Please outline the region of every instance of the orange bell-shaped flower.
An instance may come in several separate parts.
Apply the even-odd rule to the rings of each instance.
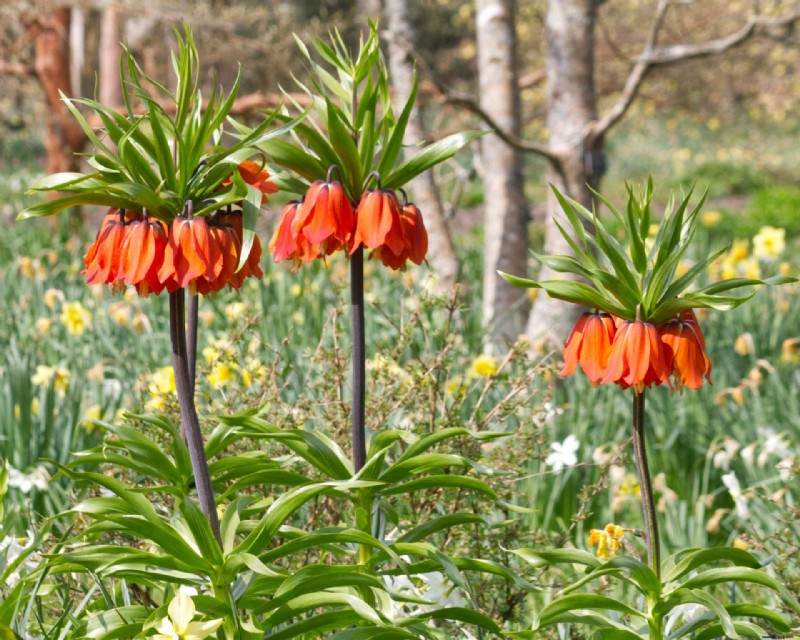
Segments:
[[[600,384],[605,374],[607,365],[611,354],[614,337],[616,333],[616,327],[613,317],[606,313],[587,313],[581,315],[570,333],[564,348],[564,365],[559,375],[563,376],[572,375],[579,364],[594,387]]]
[[[284,206],[278,226],[269,242],[269,249],[276,263],[286,260],[292,260],[294,268],[299,267],[301,262],[310,262],[321,256],[319,245],[313,245],[302,232],[296,236],[292,232],[292,225],[302,205],[300,201],[293,201]]]
[[[690,319],[683,319],[691,316],[683,314],[681,319],[670,320],[659,328],[659,332],[664,350],[665,360],[672,373],[676,388],[681,392],[684,386],[697,390],[702,386],[704,377],[710,384],[711,363],[704,350],[705,343],[704,338],[697,322]]]
[[[127,215],[124,210],[116,209],[110,209],[105,216],[95,240],[84,258],[85,269],[81,272],[87,277],[87,284],[113,284],[120,279],[121,246],[125,237],[127,221],[136,220],[136,214]]]
[[[298,246],[305,244],[302,235],[313,250],[304,254],[315,252],[320,255],[328,255],[341,248],[347,243],[353,230],[355,220],[352,205],[344,188],[338,181],[329,181],[316,180],[308,189],[302,203],[297,209],[291,225],[291,234]]]
[[[404,245],[400,253],[396,254],[386,245],[380,246],[374,250],[370,257],[380,259],[384,265],[396,270],[404,268],[408,259],[418,265],[424,261],[428,246],[428,237],[420,210],[412,203],[405,202],[402,206],[399,219],[404,241]]]
[[[407,245],[403,232],[400,205],[394,191],[379,189],[366,191],[360,200],[356,213],[356,229],[351,241],[350,254],[354,252],[361,246],[372,249],[388,250],[396,256],[402,255]]]
[[[623,388],[633,387],[638,392],[654,384],[669,383],[670,370],[665,361],[662,343],[657,330],[650,322],[636,321],[623,321],[615,334],[605,373],[600,382],[604,384],[611,382],[618,384]]]
[[[130,223],[127,228],[121,249],[120,277],[128,284],[136,287],[139,296],[146,296],[150,293],[159,294],[166,286],[158,279],[158,272],[163,263],[166,246],[168,241],[166,230],[161,221],[145,217],[143,220]]]
[[[166,284],[172,277],[180,288],[193,287],[197,279],[202,277],[211,282],[220,275],[223,265],[222,254],[216,240],[212,235],[206,220],[202,217],[185,218],[177,217],[173,222],[170,230],[168,247],[162,267],[159,271],[159,280]]]

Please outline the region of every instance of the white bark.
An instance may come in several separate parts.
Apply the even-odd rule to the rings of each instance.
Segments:
[[[483,290],[483,318],[489,340],[513,339],[523,330],[528,308],[526,291],[509,286],[497,273],[498,269],[513,274],[523,274],[527,271],[528,243],[527,234],[528,212],[523,191],[522,164],[521,154],[494,134],[482,137],[481,148],[484,169],[485,243]],[[512,3],[507,0],[476,0],[476,27],[481,108],[505,131],[518,137],[520,126],[520,112],[516,73],[516,38]]]

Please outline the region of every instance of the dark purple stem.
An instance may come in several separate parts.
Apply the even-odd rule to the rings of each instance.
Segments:
[[[185,323],[185,293],[182,288],[170,294],[170,332],[176,389],[180,408],[182,430],[185,435],[201,509],[208,520],[215,537],[221,546],[220,528],[208,465],[205,454],[203,439],[190,385],[187,357]]]
[[[365,402],[365,383],[366,375],[364,292],[364,258],[363,247],[359,247],[350,257],[351,311],[352,311],[353,371],[351,418],[352,425],[353,458],[354,468],[356,473],[363,467],[366,461]]]

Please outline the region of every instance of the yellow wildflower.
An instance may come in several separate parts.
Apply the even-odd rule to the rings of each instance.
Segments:
[[[779,274],[783,276],[791,276],[793,272],[792,266],[788,261],[784,261],[779,264],[778,270]]]
[[[34,374],[31,378],[31,384],[38,386],[47,387],[52,383],[54,389],[59,395],[63,395],[66,391],[68,384],[70,374],[67,370],[60,367],[51,367],[43,365],[38,365]]]
[[[739,266],[743,277],[757,279],[761,277],[761,267],[758,258],[754,256],[741,261]]]
[[[530,301],[535,301],[539,294],[539,289],[537,288],[531,288],[527,289],[527,296]]]
[[[621,548],[621,542],[625,533],[625,529],[615,524],[608,524],[604,529],[600,530],[594,529],[590,529],[590,535],[587,543],[591,546],[598,545],[596,554],[599,559],[609,559],[615,557]]]
[[[763,226],[753,238],[753,254],[756,258],[767,259],[773,259],[779,256],[785,250],[785,230],[781,228],[777,228],[770,226]]]
[[[296,283],[291,285],[290,290],[290,295],[295,298],[300,296],[302,293],[302,286]]]
[[[246,303],[238,301],[239,302],[234,302],[226,306],[224,310],[224,314],[227,319],[231,321],[241,318],[247,310]]]
[[[203,326],[208,327],[213,324],[215,315],[213,311],[208,309],[198,311],[198,317]]]
[[[126,301],[115,301],[108,306],[108,312],[111,319],[118,324],[124,327],[129,325],[131,307]]]
[[[743,550],[747,550],[750,546],[747,541],[742,538],[738,536],[732,541],[732,546],[737,549]]]
[[[147,315],[141,312],[136,312],[131,323],[131,327],[135,333],[141,334],[142,333],[152,333],[152,326]]]
[[[38,397],[32,397],[30,407],[31,415],[38,416],[40,412],[40,402]]]
[[[473,360],[470,369],[470,374],[474,377],[489,377],[495,374],[498,369],[498,362],[496,358],[483,354]]]
[[[461,376],[455,376],[448,379],[445,385],[445,391],[448,396],[451,396],[464,391],[465,385],[464,378]]]
[[[53,322],[52,318],[43,317],[36,320],[34,326],[34,330],[37,338],[43,336],[49,335]]]
[[[731,249],[729,250],[728,255],[734,263],[738,263],[748,257],[749,253],[748,248],[748,240],[744,239],[735,239],[732,243]]]
[[[36,274],[35,263],[30,257],[26,256],[20,256],[18,259],[17,266],[21,275],[26,278],[30,279],[34,278]]]
[[[700,219],[700,223],[707,228],[711,228],[717,226],[722,219],[722,213],[715,210],[707,211],[701,213],[699,217]]]
[[[735,340],[734,347],[735,352],[740,355],[748,355],[754,353],[754,338],[750,332],[741,333]]]
[[[95,404],[87,408],[83,419],[80,424],[87,433],[91,433],[95,430],[96,426],[93,420],[100,420],[101,416],[101,410],[100,406]]]
[[[157,369],[151,373],[147,388],[150,397],[146,403],[146,408],[150,410],[163,410],[167,399],[176,392],[174,369],[170,366]]]
[[[780,359],[785,362],[796,362],[800,361],[800,338],[794,337],[796,338],[790,338],[783,341],[781,349],[781,355]]]
[[[45,304],[48,308],[53,309],[60,303],[63,303],[65,298],[63,292],[58,289],[50,288],[45,291],[43,295],[43,299]]]
[[[231,366],[223,362],[216,364],[208,376],[209,385],[214,389],[221,389],[221,388],[229,385],[235,378],[235,373]]]
[[[66,302],[63,306],[61,318],[62,323],[72,335],[78,336],[82,335],[87,328],[91,326],[91,315],[78,300],[74,302]]]

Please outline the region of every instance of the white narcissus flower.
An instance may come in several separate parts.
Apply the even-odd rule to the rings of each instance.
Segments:
[[[28,494],[34,488],[40,491],[47,491],[50,476],[46,468],[40,465],[35,470],[30,473],[26,474],[13,467],[9,467],[8,472],[8,487],[18,488],[22,493]]]
[[[553,467],[554,472],[560,472],[565,466],[568,467],[577,464],[577,452],[580,448],[580,443],[575,435],[570,435],[561,443],[556,442],[551,445],[552,451],[545,460],[545,464]]]
[[[748,518],[750,514],[747,505],[747,498],[743,495],[739,481],[734,471],[723,475],[721,479],[728,490],[735,503],[737,516],[743,519]]]
[[[193,622],[196,612],[194,604],[190,596],[184,591],[179,591],[177,595],[172,599],[168,607],[168,617],[161,620],[156,628],[158,633],[151,638],[155,640],[202,640],[212,634],[222,623],[223,619],[217,619],[204,622]]]

